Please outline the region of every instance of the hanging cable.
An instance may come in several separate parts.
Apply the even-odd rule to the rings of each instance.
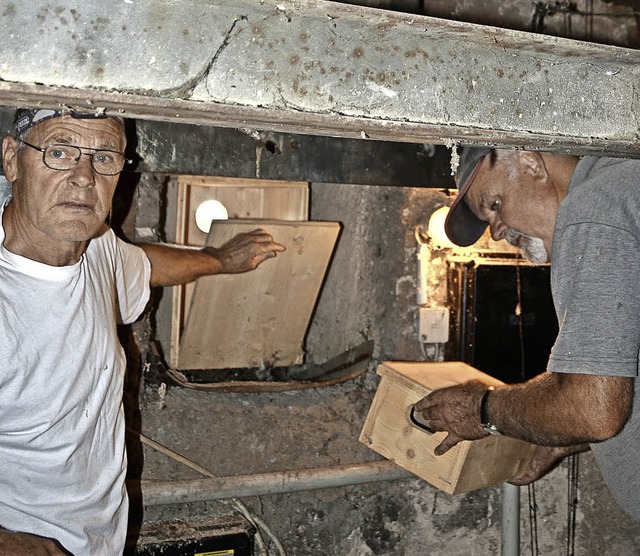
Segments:
[[[518,329],[520,348],[520,378],[523,383],[526,379],[526,363],[524,337],[522,285],[521,276],[521,257],[519,252],[516,258],[516,290],[517,300],[515,312],[517,317]],[[532,556],[539,556],[537,517],[537,504],[535,490],[535,482],[527,485],[529,514],[530,536],[531,552]]]
[[[578,492],[579,454],[574,454],[567,457],[568,465],[567,492],[568,503],[567,518],[567,545],[566,556],[575,556],[576,516],[577,518]]]
[[[568,38],[572,37],[572,10],[569,10],[565,12],[564,17],[564,25],[565,29],[564,36]]]
[[[525,355],[524,334],[522,310],[522,296],[521,273],[521,265],[520,267],[521,258],[518,254],[516,261],[516,285],[517,299],[516,312],[518,327],[520,350],[520,379],[523,383],[526,379],[526,362]]]
[[[530,533],[531,552],[532,556],[539,556],[538,536],[537,517],[537,503],[535,489],[535,483],[530,483],[528,486],[528,499],[529,511]]]
[[[575,542],[578,498],[579,460],[579,454],[573,454],[567,458],[568,471],[567,478],[567,535],[566,556],[575,556]],[[520,258],[519,254],[516,259],[516,284],[517,298],[516,313],[518,320],[521,354],[521,379],[526,381],[525,366],[525,356],[524,333],[522,313],[522,292]],[[535,483],[530,483],[528,487],[531,552],[532,556],[539,556],[537,517],[537,505],[535,491]]]

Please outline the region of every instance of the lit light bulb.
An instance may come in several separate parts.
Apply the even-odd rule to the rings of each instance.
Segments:
[[[228,220],[228,212],[224,205],[219,200],[207,200],[200,204],[196,210],[195,217],[197,227],[204,233],[209,233],[210,228],[213,220]]]
[[[447,237],[444,226],[447,215],[450,210],[448,206],[443,206],[433,212],[428,222],[427,233],[435,248],[453,248],[457,246]]]

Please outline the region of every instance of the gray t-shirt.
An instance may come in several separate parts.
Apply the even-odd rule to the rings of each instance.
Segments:
[[[561,203],[554,232],[551,276],[553,296],[559,323],[559,334],[551,354],[548,369],[553,372],[577,373],[631,377],[635,379],[633,413],[623,430],[613,438],[591,446],[607,484],[618,503],[633,517],[640,521],[640,392],[638,374],[638,359],[640,348],[640,160],[583,157],[577,166],[572,177],[567,197]]]

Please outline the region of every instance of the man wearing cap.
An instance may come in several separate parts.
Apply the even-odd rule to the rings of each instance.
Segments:
[[[117,337],[116,324],[130,323],[139,317],[149,300],[150,286],[177,285],[207,274],[247,272],[284,249],[262,230],[237,236],[219,249],[189,249],[156,244],[137,247],[124,242],[105,224],[118,178],[124,164],[125,137],[123,120],[101,114],[82,114],[49,110],[19,110],[14,135],[3,138],[4,175],[11,184],[11,193],[0,201],[0,464],[0,554],[13,556],[62,554],[112,556],[123,554],[127,523],[127,501],[125,487],[124,419],[122,406],[124,354]]]
[[[564,456],[591,448],[608,486],[618,503],[631,516],[640,522],[640,475],[637,468],[640,449],[640,404],[632,402],[638,394],[638,355],[640,351],[640,293],[637,285],[640,272],[640,160],[572,156],[537,152],[468,147],[463,150],[457,175],[459,192],[444,226],[451,241],[464,247],[476,242],[488,226],[494,240],[506,239],[535,263],[551,261],[552,292],[559,323],[559,333],[549,359],[547,371],[525,383],[491,388],[477,381],[435,391],[420,401],[416,407],[435,430],[449,433],[435,451],[439,456],[463,439],[472,440],[492,434],[505,434],[538,445],[530,462],[511,483],[525,485],[550,471]]]

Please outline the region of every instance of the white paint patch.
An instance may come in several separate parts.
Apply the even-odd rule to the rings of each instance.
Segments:
[[[390,98],[393,98],[398,96],[397,92],[393,90],[378,84],[371,82],[367,82],[367,88],[373,91],[384,95]]]
[[[403,287],[402,289],[403,284],[408,283],[411,289],[415,289],[415,278],[408,276],[404,276],[399,278],[396,282],[396,295],[401,295],[403,292]]]
[[[166,383],[161,383],[161,384],[158,388],[158,392],[159,400],[158,405],[160,409],[164,409],[165,405],[165,401],[167,390],[167,388]]]

